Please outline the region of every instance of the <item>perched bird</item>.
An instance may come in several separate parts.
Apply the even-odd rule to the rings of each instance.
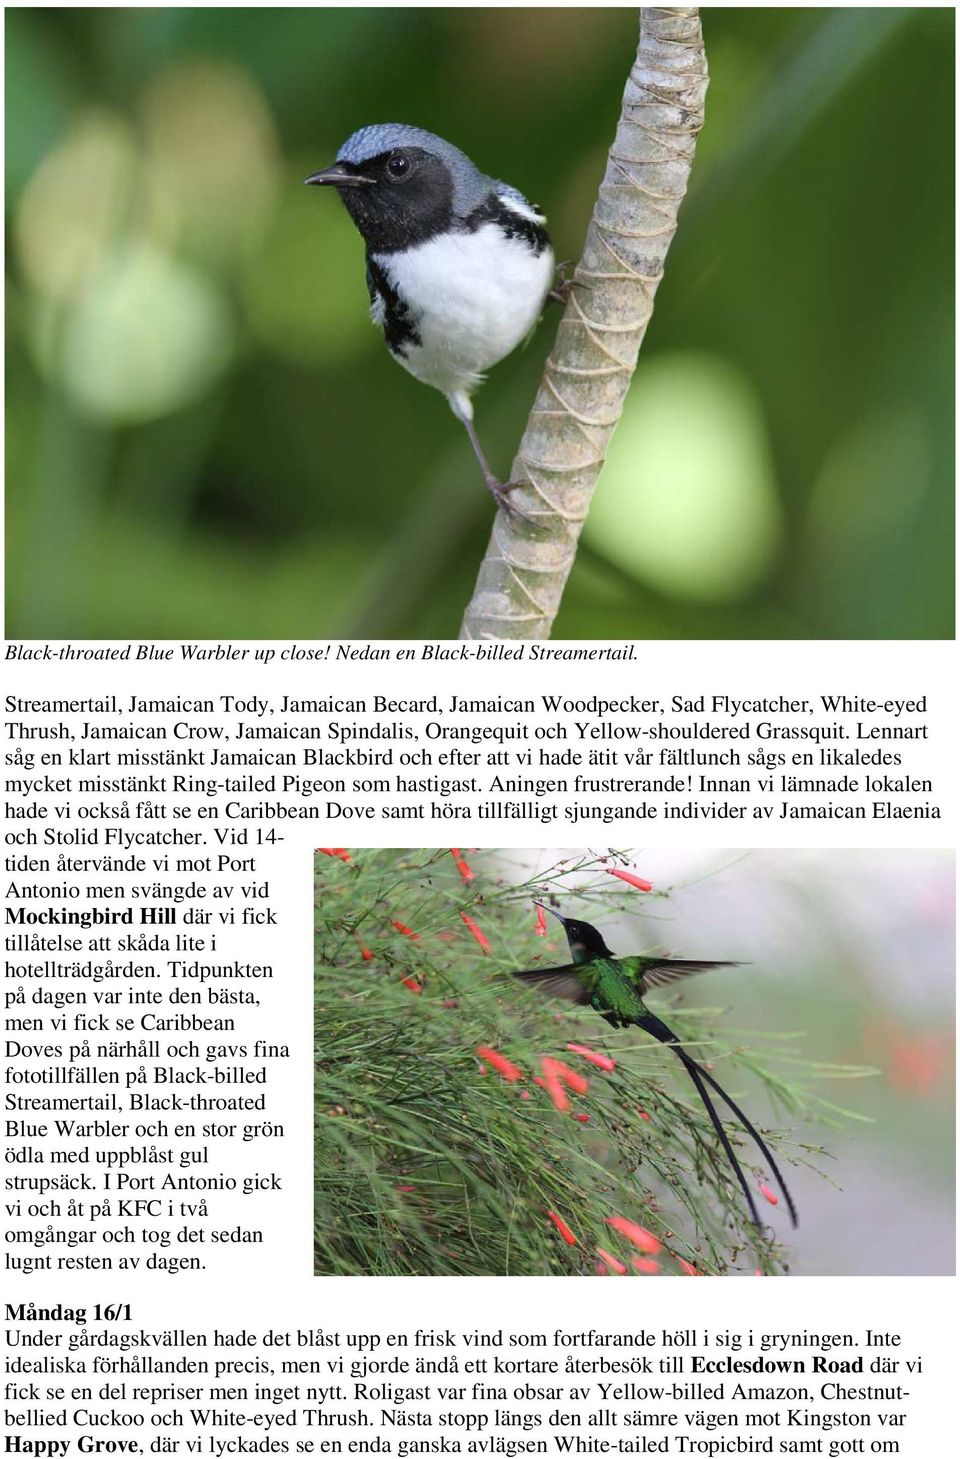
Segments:
[[[705,1084],[719,1095],[755,1141],[768,1164],[785,1199],[793,1224],[798,1225],[795,1205],[770,1150],[750,1120],[707,1070],[691,1058],[668,1026],[647,1008],[644,1000],[648,991],[699,971],[738,965],[727,961],[688,960],[638,955],[617,958],[608,948],[601,933],[589,923],[569,918],[542,903],[535,903],[563,922],[573,963],[564,966],[517,971],[514,975],[522,981],[540,985],[545,993],[593,1008],[614,1027],[638,1026],[674,1050],[694,1084],[747,1201],[754,1225],[761,1226],[753,1195]]]
[[[556,265],[542,214],[517,189],[483,174],[463,152],[440,137],[415,127],[391,123],[363,127],[344,142],[334,163],[304,180],[309,185],[335,187],[366,244],[367,283],[373,316],[393,357],[418,379],[444,392],[454,414],[463,422],[487,485],[501,509],[511,510],[507,493],[515,486],[499,481],[476,438],[471,397],[487,370],[509,354],[532,330],[552,289]]]

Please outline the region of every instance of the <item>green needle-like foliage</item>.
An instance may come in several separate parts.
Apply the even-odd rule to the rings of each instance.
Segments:
[[[507,877],[495,852],[470,853],[469,866],[448,851],[359,850],[316,856],[315,1121],[315,1266],[320,1274],[577,1275],[611,1270],[597,1247],[634,1273],[633,1258],[651,1258],[608,1223],[617,1216],[640,1225],[663,1245],[655,1257],[663,1274],[743,1271],[786,1272],[789,1256],[770,1229],[757,1233],[703,1109],[674,1055],[635,1029],[613,1031],[591,1010],[551,1002],[506,976],[513,969],[567,962],[566,942],[551,929],[537,936],[533,896],[554,896],[566,910],[601,922],[628,908],[646,945],[622,951],[654,950],[657,930],[640,917],[664,909],[664,895],[638,893],[605,874],[619,859],[584,855],[525,882]],[[685,1045],[746,1107],[786,1167],[820,1155],[792,1132],[797,1125],[828,1117],[806,1084],[834,1071],[800,1062],[794,1042],[736,1031],[736,1047],[726,1044],[718,1010],[680,1008],[675,995],[656,1000]],[[765,1180],[750,1142],[731,1120],[726,1125],[749,1178]],[[542,1081],[542,1058],[560,1060],[574,1073],[570,1084]],[[566,1046],[577,1043],[615,1060],[613,1070],[600,1068]],[[493,1050],[506,1073],[477,1049]]]

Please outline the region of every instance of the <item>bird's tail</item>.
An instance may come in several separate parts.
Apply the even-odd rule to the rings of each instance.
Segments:
[[[704,1081],[712,1087],[738,1119],[755,1142],[771,1170],[787,1205],[794,1228],[799,1224],[796,1207],[777,1164],[767,1144],[747,1116],[710,1073],[689,1056],[669,1027],[653,1014],[649,1014],[637,1021],[647,1032],[671,1048],[683,1064],[696,1088],[746,1197],[754,1224],[761,1226],[753,1196],[712,1101],[705,1087]]]

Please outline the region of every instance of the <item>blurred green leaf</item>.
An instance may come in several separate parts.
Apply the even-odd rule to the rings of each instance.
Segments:
[[[640,364],[591,507],[584,537],[620,567],[665,592],[690,600],[708,602],[735,598],[753,589],[771,567],[779,541],[780,517],[770,454],[760,407],[747,379],[725,362],[704,355],[678,354]]]

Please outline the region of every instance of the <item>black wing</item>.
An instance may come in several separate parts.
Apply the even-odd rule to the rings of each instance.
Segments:
[[[526,983],[539,985],[545,995],[580,1004],[589,1004],[590,995],[578,976],[575,964],[561,966],[515,971],[510,975]]]
[[[731,961],[696,960],[666,958],[662,960],[654,960],[644,968],[643,979],[645,988],[661,987],[696,973],[713,969],[740,966],[739,962]]]
[[[420,333],[407,302],[402,299],[383,268],[368,253],[366,272],[367,287],[371,303],[371,317],[374,323],[382,328],[387,347],[394,356],[405,359],[410,344],[418,345],[422,342]]]

